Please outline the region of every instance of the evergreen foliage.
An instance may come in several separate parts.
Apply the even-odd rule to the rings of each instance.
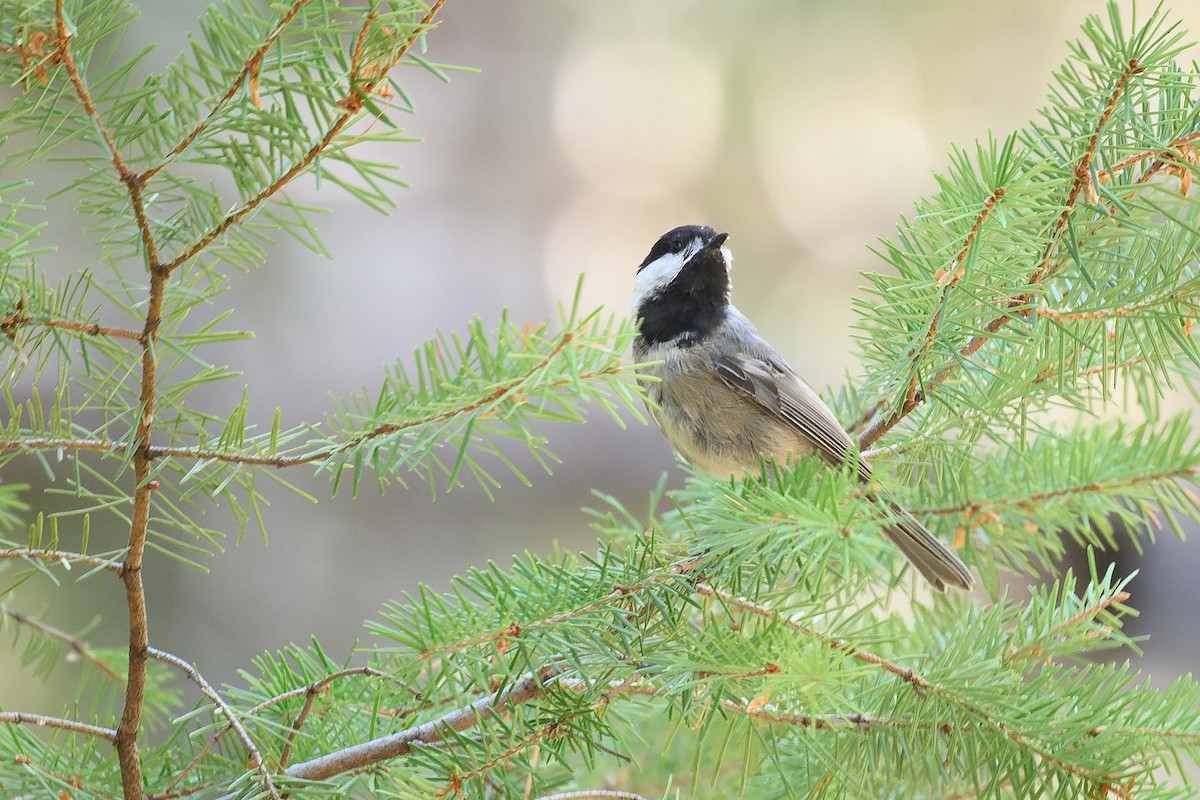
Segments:
[[[36,133],[0,152],[0,343],[6,356],[0,464],[30,458],[69,485],[70,510],[48,516],[23,485],[0,484],[2,621],[35,679],[69,648],[92,672],[58,718],[0,710],[0,793],[6,796],[187,797],[636,797],[1191,798],[1200,739],[1200,686],[1189,675],[1159,689],[1126,663],[1091,662],[1091,655],[1137,645],[1122,632],[1128,581],[1095,566],[1016,599],[1000,588],[1000,575],[1051,566],[1068,537],[1089,546],[1143,545],[1163,522],[1199,518],[1200,447],[1187,414],[1164,414],[1160,401],[1167,386],[1195,393],[1200,355],[1192,335],[1199,293],[1200,68],[1182,61],[1189,43],[1164,10],[1125,21],[1116,2],[1085,22],[1037,120],[1011,136],[955,151],[937,189],[877,252],[895,270],[869,276],[873,293],[858,306],[866,376],[835,401],[842,419],[858,420],[879,479],[936,533],[954,541],[983,582],[988,597],[937,596],[896,611],[915,584],[876,532],[883,520],[849,476],[809,462],[732,482],[694,476],[680,492],[654,491],[643,513],[601,496],[592,520],[603,537],[595,553],[526,556],[468,571],[444,594],[422,588],[391,603],[366,627],[377,646],[333,657],[317,643],[262,655],[235,686],[212,687],[199,668],[154,647],[148,636],[141,571],[218,548],[226,532],[199,523],[196,503],[229,502],[243,527],[263,524],[256,481],[304,464],[327,473],[333,488],[356,492],[364,479],[443,489],[471,480],[492,492],[497,469],[521,475],[502,443],[514,439],[544,464],[553,458],[538,422],[580,420],[588,403],[640,417],[637,366],[625,362],[632,326],[571,303],[551,326],[469,323],[463,335],[438,334],[382,377],[376,392],[343,399],[325,421],[254,430],[244,400],[222,415],[195,408],[190,393],[232,373],[204,359],[205,345],[247,338],[197,307],[220,306],[228,269],[254,268],[280,232],[321,252],[308,208],[287,197],[290,182],[310,172],[380,209],[398,183],[392,166],[360,159],[352,143],[405,140],[392,115],[413,110],[390,68],[409,61],[443,75],[423,54],[441,5],[402,0],[345,7],[332,0],[214,5],[180,57],[161,75],[113,55],[133,11],[121,0],[0,0],[0,70],[22,92],[0,116],[0,136]],[[22,200],[21,166],[66,151],[78,172],[70,187],[98,242],[96,261],[55,284],[39,270],[41,211]],[[71,574],[77,580],[120,581],[130,605],[128,652],[102,651],[18,609],[23,581]],[[114,514],[130,531],[123,543],[90,541],[93,517]],[[203,695],[193,709],[179,707],[184,684]]]

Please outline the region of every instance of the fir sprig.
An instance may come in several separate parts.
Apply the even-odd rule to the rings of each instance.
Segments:
[[[639,365],[624,362],[633,326],[571,303],[554,325],[471,321],[460,334],[436,334],[361,394],[337,401],[325,421],[286,423],[283,407],[259,428],[244,397],[230,409],[199,408],[195,389],[238,374],[205,358],[205,345],[249,339],[220,307],[228,267],[255,267],[279,231],[322,253],[310,208],[287,195],[292,183],[310,173],[378,209],[392,204],[394,166],[363,160],[352,144],[406,140],[393,117],[413,110],[391,67],[408,62],[446,77],[422,50],[443,2],[370,2],[365,9],[328,0],[211,8],[185,52],[162,75],[144,75],[143,50],[121,60],[116,45],[133,13],[124,2],[1,1],[0,71],[24,91],[0,116],[0,131],[28,138],[0,158],[6,171],[58,151],[80,169],[71,185],[96,246],[95,264],[54,285],[38,271],[42,226],[15,179],[0,186],[0,336],[7,358],[0,463],[31,457],[52,477],[68,509],[27,519],[19,486],[0,485],[0,524],[28,527],[0,549],[0,566],[12,568],[2,611],[35,671],[65,650],[80,656],[92,677],[61,717],[3,710],[3,793],[175,798],[385,795],[409,798],[574,796],[615,776],[643,793],[773,797],[1191,797],[1190,777],[1173,774],[1200,754],[1200,691],[1189,677],[1157,689],[1129,666],[1088,660],[1137,645],[1120,627],[1130,611],[1128,581],[1091,565],[1085,581],[1070,574],[1022,599],[1002,588],[1001,576],[1050,566],[1068,536],[1090,547],[1149,542],[1154,530],[1200,514],[1194,486],[1200,453],[1188,416],[1162,413],[1166,387],[1197,391],[1198,206],[1192,185],[1200,158],[1199,72],[1180,63],[1187,41],[1163,9],[1128,27],[1110,3],[1106,20],[1091,16],[1052,83],[1046,109],[1022,131],[954,151],[935,191],[878,251],[895,273],[870,276],[872,296],[860,305],[866,380],[844,389],[836,404],[879,466],[875,480],[960,551],[981,577],[990,599],[914,596],[877,529],[888,519],[851,476],[805,459],[735,481],[692,476],[681,491],[656,490],[638,513],[604,497],[596,553],[523,557],[470,570],[441,593],[423,587],[386,606],[368,628],[372,646],[333,658],[317,643],[261,656],[236,687],[215,687],[197,664],[151,645],[142,575],[166,556],[194,563],[235,533],[198,522],[204,504],[231,504],[240,532],[261,521],[259,481],[304,466],[357,493],[364,479],[449,490],[472,480],[491,494],[505,475],[529,482],[513,455],[519,449],[550,471],[546,423],[582,420],[585,404],[640,416]],[[119,580],[129,609],[127,647],[111,653],[10,604],[25,581],[70,576]],[[91,520],[102,512],[130,531],[120,542],[92,542]],[[179,686],[200,692],[192,708],[180,714]]]

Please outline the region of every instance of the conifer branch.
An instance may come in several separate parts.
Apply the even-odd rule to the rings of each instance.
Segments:
[[[120,179],[127,188],[137,227],[140,232],[150,277],[149,296],[141,342],[142,356],[140,411],[134,441],[138,443],[134,458],[135,489],[127,554],[120,574],[126,589],[129,625],[129,655],[124,706],[115,739],[125,800],[140,800],[144,795],[138,740],[144,703],[149,642],[147,610],[141,570],[149,524],[152,460],[148,452],[155,404],[157,364],[155,349],[162,311],[165,285],[170,272],[160,265],[156,243],[146,214],[141,178],[128,167],[100,116],[80,73],[69,44],[70,38],[63,0],[54,0],[58,59],[67,72],[81,105],[101,136]]]
[[[199,122],[159,163],[140,174],[140,180],[143,185],[190,148],[197,138],[205,132],[216,116],[238,92],[247,80],[255,81],[262,59],[310,0],[296,0],[265,38],[260,46],[246,61],[242,69],[232,82],[224,94],[218,99],[204,119]]]
[[[1137,183],[1143,183],[1162,169],[1167,159],[1178,158],[1182,155],[1181,150],[1186,150],[1191,143],[1200,139],[1200,131],[1195,131],[1173,139],[1163,149],[1147,150],[1128,157],[1114,164],[1107,169],[1098,171],[1095,176],[1097,180],[1103,182],[1112,180],[1118,173],[1133,165],[1151,158],[1156,159],[1139,178]]]
[[[1059,321],[1074,321],[1095,320],[1137,316],[1149,310],[1172,304],[1178,304],[1197,294],[1195,287],[1186,287],[1159,297],[1150,297],[1132,304],[1088,311],[1070,311],[1045,308],[1037,308],[1035,312],[1038,317]]]
[[[259,773],[264,788],[270,797],[276,800],[281,800],[279,792],[255,743],[232,709],[196,668],[177,656],[150,646],[146,651],[150,657],[169,665],[183,673],[186,678],[196,684],[202,693],[214,703],[222,716],[226,718],[229,727],[232,727],[246,749],[251,766]]]
[[[932,347],[937,335],[940,319],[950,293],[965,274],[966,261],[979,235],[981,229],[997,204],[1002,201],[1006,191],[1005,187],[1001,186],[995,188],[990,196],[985,200],[958,253],[944,272],[935,278],[942,287],[941,294],[934,313],[927,327],[921,343],[912,354],[910,368],[912,374],[905,396],[905,405],[915,404],[915,399],[919,390],[921,365],[925,356]]]
[[[120,328],[104,326],[94,323],[83,323],[66,320],[56,319],[35,320],[26,316],[14,315],[0,321],[0,335],[10,335],[14,329],[27,326],[37,326],[80,333],[90,336],[101,336],[112,338],[126,339],[138,342],[143,341],[143,334],[137,331]]]
[[[699,583],[694,587],[697,594],[713,598],[763,618],[779,622],[819,641],[829,648],[847,656],[879,668],[898,677],[920,696],[933,695],[953,704],[979,719],[985,728],[996,731],[1014,743],[1028,750],[1044,762],[1075,776],[1101,783],[1110,780],[1112,776],[1099,774],[1064,761],[1054,756],[1048,747],[1025,735],[1010,729],[1005,723],[949,689],[933,683],[911,669],[905,668],[871,652],[862,649],[846,641],[817,630],[789,616],[744,598],[714,588],[705,583]]]
[[[61,729],[105,740],[114,744],[118,733],[113,729],[92,725],[74,720],[59,718],[38,714],[19,712],[0,712],[0,724],[24,724]]]
[[[723,708],[755,720],[817,730],[837,731],[851,728],[864,731],[876,728],[935,730],[948,734],[958,731],[965,732],[972,730],[971,725],[952,726],[946,723],[919,722],[903,719],[886,719],[857,713],[817,715],[803,715],[783,712],[765,707],[751,707],[751,704],[741,704],[725,698],[721,703]]]
[[[158,266],[157,246],[147,216],[142,192],[143,182],[138,174],[129,168],[108,129],[102,121],[69,46],[71,35],[66,21],[65,0],[55,0],[56,59],[64,68],[80,102],[107,149],[114,167],[121,181],[127,188],[136,221],[142,240],[148,265],[152,270]]]
[[[401,685],[394,676],[369,666],[344,669],[301,687],[273,696],[249,709],[244,714],[248,717],[253,717],[265,710],[289,699],[300,697],[306,697],[305,709],[311,708],[312,700],[327,689],[331,684],[349,677],[364,676],[379,678]],[[207,741],[205,745],[179,773],[162,794],[153,796],[148,800],[166,800],[172,796],[176,789],[196,767],[205,756],[209,754],[220,740],[235,729],[232,724],[228,724]],[[294,743],[295,735],[302,729],[304,720],[299,716],[292,726],[293,729],[280,756],[279,769],[285,769],[290,758],[290,750]]]
[[[1027,316],[1031,313],[1029,303],[1032,297],[1032,289],[1053,274],[1055,257],[1072,215],[1086,187],[1091,185],[1091,165],[1098,147],[1101,134],[1119,104],[1129,80],[1145,70],[1136,59],[1131,59],[1117,80],[1093,129],[1087,146],[1073,172],[1074,180],[1037,265],[1026,283],[1030,290],[1009,298],[1004,304],[1007,311],[985,325],[982,333],[971,338],[959,351],[959,356],[964,360],[969,358],[984,346],[992,337],[1013,320],[1014,315]],[[903,405],[891,413],[879,418],[859,436],[859,451],[865,451],[923,402],[928,391],[943,383],[957,371],[959,362],[952,362],[918,388],[919,374],[915,372]],[[973,227],[966,246],[973,240],[975,231]]]
[[[88,567],[105,569],[115,574],[120,575],[124,565],[120,562],[71,552],[54,550],[44,550],[33,548],[14,549],[0,550],[0,560],[28,559],[52,562],[78,563]]]
[[[290,777],[308,780],[320,780],[407,754],[416,745],[441,742],[450,732],[460,732],[476,725],[486,717],[498,715],[507,709],[538,698],[543,694],[546,684],[560,674],[559,666],[549,665],[518,680],[507,688],[488,695],[463,708],[452,711],[436,719],[387,736],[352,746],[290,767],[285,771]]]
[[[0,451],[8,450],[37,451],[50,451],[67,450],[122,454],[126,452],[128,448],[124,442],[118,442],[106,439],[78,439],[62,438],[31,437],[0,440]]]
[[[647,800],[649,799],[636,793],[614,790],[591,789],[543,795],[534,800]]]
[[[1174,480],[1180,478],[1190,478],[1200,474],[1200,466],[1192,466],[1169,471],[1135,476],[1128,479],[1103,483],[1095,482],[1029,494],[1019,497],[1008,497],[969,502],[953,506],[936,507],[917,510],[913,513],[930,516],[949,516],[961,514],[968,522],[977,518],[980,514],[997,509],[1012,508],[1033,510],[1044,506],[1048,501],[1081,495],[1114,493],[1137,486]]]
[[[417,655],[420,660],[427,660],[442,654],[460,652],[486,643],[503,641],[520,636],[524,631],[551,626],[576,618],[608,606],[621,602],[651,586],[678,579],[682,573],[695,567],[695,563],[676,566],[663,572],[654,573],[629,586],[614,586],[611,592],[599,600],[540,619],[521,623],[514,622],[502,629],[489,631],[472,637],[424,650]]]
[[[1032,642],[1011,653],[1009,660],[1013,662],[1034,658],[1040,658],[1046,653],[1040,643],[1048,640],[1062,632],[1081,623],[1092,619],[1112,606],[1126,602],[1131,596],[1128,592],[1120,591],[1105,596],[1092,605],[1081,611],[1071,618],[1058,623],[1038,638],[1036,642]]]
[[[4,609],[5,614],[19,624],[30,628],[43,635],[61,642],[66,645],[79,657],[89,662],[110,680],[119,684],[123,684],[124,678],[95,654],[88,642],[71,635],[60,629],[35,619],[23,613],[10,609]]]
[[[541,373],[577,339],[579,333],[567,330],[558,340],[548,354],[522,374],[493,388],[469,402],[451,409],[400,422],[383,424],[338,443],[300,455],[261,455],[217,449],[151,445],[144,450],[151,459],[172,458],[278,468],[282,469],[325,461],[376,439],[426,425],[438,424],[473,413],[514,393]],[[123,454],[129,450],[127,442],[104,439],[82,439],[38,437],[0,439],[0,450],[74,450]],[[571,386],[580,381],[588,381],[617,376],[628,369],[622,365],[614,365],[600,370],[580,373],[569,377],[540,382],[538,388],[552,390]],[[521,397],[513,397],[514,402],[520,402]]]
[[[396,682],[393,677],[379,670],[369,667],[345,669],[290,692],[279,695],[269,701],[271,705],[290,697],[304,696],[305,700],[303,707],[293,722],[279,759],[279,769],[286,769],[296,737],[302,729],[317,697],[327,686],[337,680],[354,675],[361,675],[384,678]],[[269,706],[265,703],[257,706],[250,710],[249,714],[254,714]]]
[[[374,94],[387,75],[408,53],[422,35],[429,29],[446,0],[436,0],[418,24],[408,39],[386,63],[372,65],[371,75],[350,74],[348,94],[341,103],[344,109],[329,126],[319,140],[312,145],[307,152],[265,188],[233,210],[194,243],[164,266],[168,275],[192,259],[225,233],[232,226],[238,223],[312,165],[346,127],[357,118],[364,105],[364,98]]]

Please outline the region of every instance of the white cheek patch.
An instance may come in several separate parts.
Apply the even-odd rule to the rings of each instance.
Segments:
[[[693,255],[701,248],[702,244],[698,240],[692,242],[680,253],[667,253],[644,267],[637,274],[635,280],[635,289],[633,299],[633,309],[635,313],[645,300],[665,290],[675,279]]]
[[[644,267],[637,274],[635,280],[635,287],[633,299],[633,306],[635,313],[644,300],[664,290],[676,277],[686,263],[686,251],[678,253],[667,253]]]

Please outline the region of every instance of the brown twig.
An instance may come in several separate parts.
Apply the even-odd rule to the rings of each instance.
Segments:
[[[71,36],[67,23],[63,0],[55,0],[56,58],[63,66],[81,104],[100,135],[121,181],[127,188],[149,266],[153,269],[159,263],[156,243],[149,224],[142,192],[143,182],[140,176],[129,168],[118,149],[112,136],[102,121],[69,46]]]
[[[921,363],[935,341],[941,317],[950,293],[965,274],[966,261],[978,237],[983,225],[1006,193],[1005,187],[1001,186],[994,189],[991,195],[984,201],[983,206],[967,234],[957,254],[943,274],[938,277],[937,281],[942,287],[940,297],[933,315],[928,324],[921,343],[912,354],[909,368],[912,374],[905,395],[905,406],[913,402],[919,391]]]
[[[193,258],[221,236],[232,226],[239,222],[309,167],[332,143],[347,125],[356,119],[361,109],[361,99],[359,103],[347,103],[343,113],[339,114],[320,139],[311,146],[308,151],[266,187],[232,211],[194,243],[164,265],[168,274]],[[386,64],[378,65],[378,73],[373,77],[360,82],[357,76],[351,74],[348,98],[368,96],[373,93],[393,67],[406,56],[419,38],[430,26],[446,0],[436,0],[418,24],[417,29]]]
[[[138,742],[144,699],[149,642],[147,612],[141,570],[149,523],[152,461],[148,451],[155,404],[157,359],[154,351],[161,318],[165,285],[169,272],[162,268],[144,205],[141,178],[128,167],[100,116],[84,82],[69,45],[71,37],[66,20],[64,0],[55,0],[56,56],[66,71],[80,103],[102,138],[120,179],[127,188],[150,274],[150,288],[144,327],[140,341],[142,350],[140,413],[134,439],[138,448],[133,457],[136,487],[133,499],[128,550],[120,575],[125,585],[129,624],[129,656],[124,705],[115,740],[124,797],[128,800],[142,800],[144,792]]]
[[[1053,274],[1055,257],[1072,215],[1085,189],[1091,182],[1091,166],[1097,150],[1101,133],[1115,111],[1130,79],[1145,70],[1136,59],[1131,59],[1117,81],[1093,129],[1087,146],[1073,173],[1074,179],[1061,212],[1053,227],[1038,263],[1026,284],[1026,290],[1005,301],[1005,311],[984,326],[984,332],[973,337],[958,351],[962,359],[968,359],[984,346],[993,336],[1018,316],[1028,316],[1031,312],[1029,305],[1035,287]],[[944,382],[956,372],[959,362],[952,362],[928,380],[915,392],[910,389],[902,406],[878,418],[859,438],[859,451],[865,451],[923,402],[928,391]]]
[[[1147,174],[1152,174],[1157,171],[1156,166],[1165,159],[1178,155],[1176,148],[1183,147],[1200,138],[1200,131],[1196,131],[1174,139],[1164,149],[1148,150],[1128,157],[1114,164],[1109,169],[1098,171],[1097,180],[1109,180],[1119,172],[1132,165],[1151,158],[1156,158],[1156,161],[1138,181],[1143,183]]]
[[[346,748],[288,768],[286,772],[290,777],[308,780],[320,780],[407,754],[415,744],[441,742],[450,732],[460,732],[474,726],[489,716],[496,716],[507,709],[542,696],[546,684],[560,674],[560,668],[556,666],[544,666],[536,672],[518,680],[505,689],[490,694],[465,707],[449,712],[434,720],[382,737]]]
[[[123,442],[116,442],[105,439],[80,439],[32,437],[18,439],[0,440],[0,451],[7,450],[76,450],[120,454],[126,452],[128,446]]]
[[[215,704],[221,715],[225,717],[229,726],[234,730],[246,749],[251,765],[259,772],[263,786],[269,795],[276,800],[280,800],[280,794],[255,743],[232,709],[196,668],[179,657],[151,646],[147,651],[148,656],[171,666],[183,673],[186,677],[198,686],[202,693]]]
[[[24,625],[46,636],[66,644],[79,657],[90,662],[108,678],[119,684],[124,683],[124,678],[111,667],[98,657],[87,642],[50,625],[35,619],[23,613],[9,609],[4,609],[5,614],[19,624]]]
[[[293,723],[280,757],[280,769],[285,769],[290,758],[292,748],[296,737],[302,728],[313,705],[316,696],[336,680],[353,675],[362,675],[387,679],[399,685],[399,681],[389,674],[370,667],[344,669],[312,683],[275,697],[254,707],[247,714],[255,714],[268,707],[291,697],[305,696],[304,706]]]
[[[1181,289],[1163,296],[1148,298],[1130,305],[1089,311],[1069,311],[1046,308],[1038,308],[1035,313],[1039,317],[1058,321],[1067,320],[1080,321],[1129,317],[1136,316],[1141,313],[1159,306],[1173,303],[1177,304],[1195,294],[1194,290]]]
[[[417,657],[423,660],[431,659],[441,654],[457,652],[486,643],[499,641],[518,636],[524,631],[546,627],[593,612],[605,607],[627,601],[630,596],[651,586],[679,579],[680,572],[670,570],[652,574],[632,585],[615,587],[608,595],[592,602],[551,616],[518,624],[514,623],[502,628],[483,633],[472,637],[441,645],[421,652]]]
[[[801,715],[788,713],[768,708],[752,708],[725,698],[720,704],[726,709],[763,722],[787,724],[792,726],[817,730],[837,731],[851,728],[864,731],[874,728],[937,730],[947,734],[957,731],[971,731],[971,725],[954,726],[929,722],[916,722],[905,719],[886,719],[857,713],[822,715]]]
[[[242,69],[232,82],[224,94],[217,100],[208,113],[159,163],[140,174],[140,180],[144,184],[169,165],[190,147],[195,140],[206,130],[216,116],[237,93],[247,79],[256,76],[263,58],[302,9],[311,0],[296,0],[264,40],[257,50],[247,59]]]
[[[124,563],[116,561],[71,552],[21,548],[22,549],[0,550],[0,560],[26,559],[53,562],[78,563],[88,567],[105,569],[120,576]]]
[[[96,726],[72,720],[22,712],[0,712],[0,724],[28,724],[43,727],[55,728],[103,739],[111,743],[115,743],[117,732],[113,729]]]
[[[531,732],[488,760],[462,773],[453,773],[440,791],[430,796],[430,800],[440,800],[452,795],[460,798],[464,796],[462,789],[464,783],[474,778],[480,778],[486,782],[491,782],[488,773],[532,746],[538,747],[540,742],[557,738],[566,734],[562,726],[568,719],[582,712],[582,709],[563,719],[556,719]],[[498,790],[502,787],[494,786]]]
[[[36,320],[26,316],[14,315],[0,321],[0,332],[5,332],[17,327],[32,325],[81,333],[91,336],[100,336],[125,339],[141,342],[143,338],[143,333],[127,329],[105,326],[94,323],[81,323],[67,320],[55,319]]]

